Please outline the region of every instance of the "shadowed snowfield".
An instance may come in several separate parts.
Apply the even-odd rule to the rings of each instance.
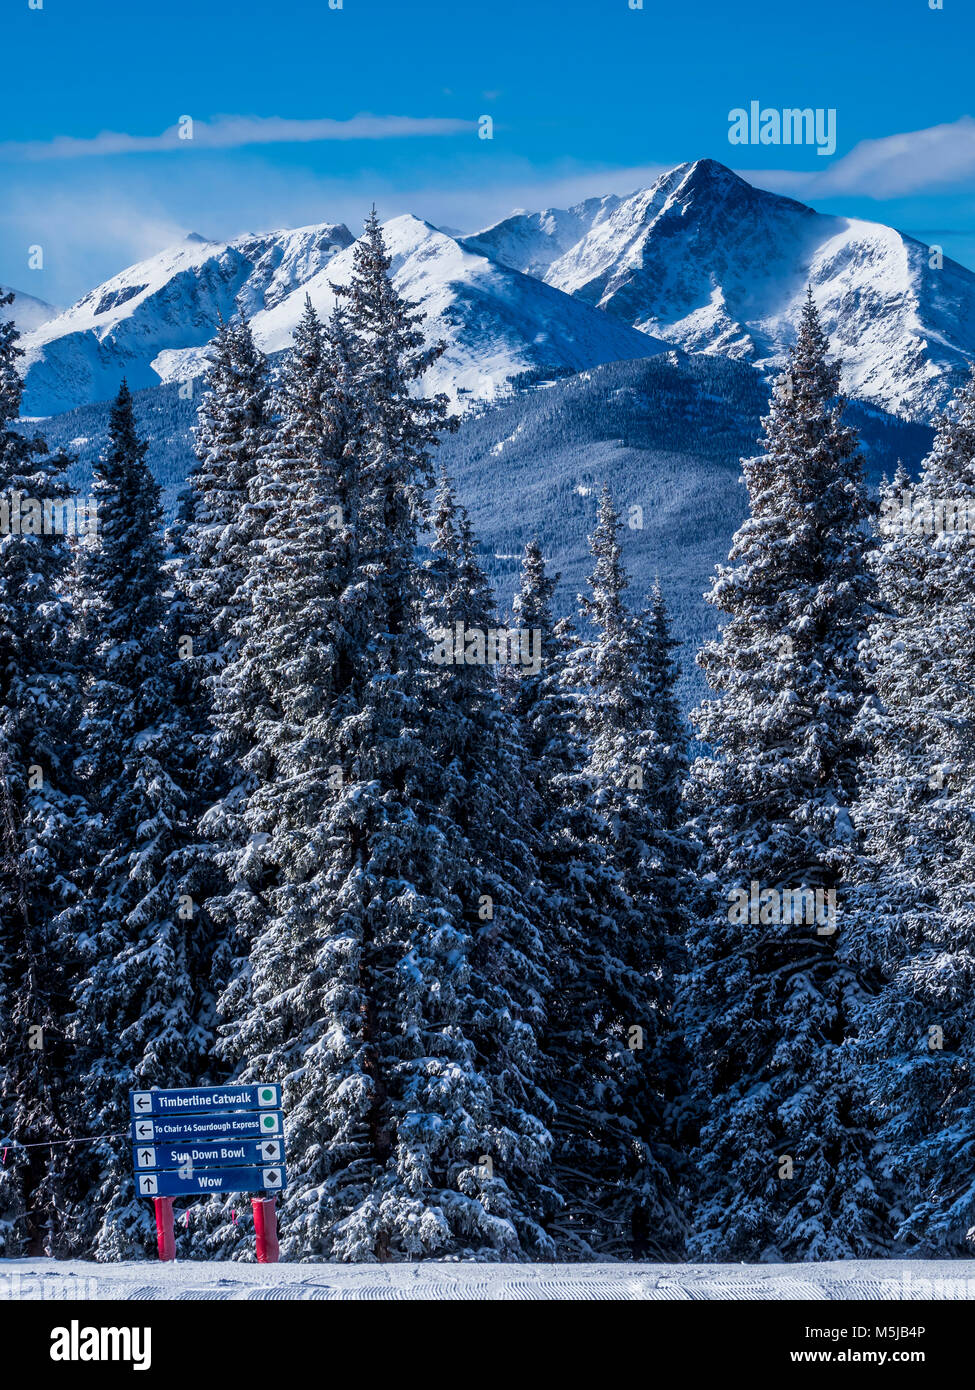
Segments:
[[[0,1261],[0,1300],[120,1299],[133,1300],[315,1300],[319,1299],[492,1300],[660,1300],[683,1301],[732,1300],[830,1300],[958,1301],[975,1299],[975,1261],[873,1261],[794,1265],[732,1266],[672,1265],[496,1265],[423,1262],[415,1264],[371,1265],[257,1264],[180,1262],[167,1266],[146,1262],[113,1265],[33,1259]]]

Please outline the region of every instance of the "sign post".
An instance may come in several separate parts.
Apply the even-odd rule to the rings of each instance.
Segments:
[[[281,1087],[273,1083],[130,1092],[131,1140],[137,1193],[154,1200],[159,1260],[175,1260],[173,1197],[218,1192],[254,1193],[253,1206],[258,1262],[271,1263],[279,1261],[275,1196],[286,1184]]]
[[[268,1198],[253,1197],[252,1204],[255,1226],[257,1262],[262,1263],[276,1263],[279,1259],[279,1250],[276,1217],[276,1200],[273,1196]]]
[[[175,1259],[175,1249],[173,1197],[158,1197],[154,1198],[155,1217],[156,1221],[158,1258],[162,1261],[171,1261]]]

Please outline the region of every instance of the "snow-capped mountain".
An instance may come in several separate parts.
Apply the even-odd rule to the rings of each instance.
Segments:
[[[938,268],[927,246],[883,224],[820,214],[799,202],[756,188],[717,162],[707,159],[675,168],[631,196],[592,199],[569,210],[517,214],[463,241],[464,245],[514,269],[523,270],[633,326],[691,350],[723,353],[771,371],[781,366],[809,282],[825,326],[844,363],[844,386],[849,393],[909,418],[928,419],[944,404],[964,367],[975,354],[975,274],[947,258]]]
[[[493,400],[512,379],[528,373],[538,376],[566,375],[602,363],[650,356],[667,346],[531,276],[501,266],[410,214],[387,221],[384,227],[394,285],[425,314],[424,332],[429,342],[444,341],[446,350],[425,378],[426,389],[444,391],[456,402]],[[331,285],[347,283],[353,267],[353,250],[348,250],[280,303],[254,316],[253,325],[256,340],[268,354],[288,347],[308,295],[321,315],[328,315],[335,299]]]
[[[0,297],[12,293],[15,297],[12,305],[4,311],[6,319],[12,317],[19,331],[23,335],[36,330],[59,314],[59,309],[43,300],[0,284]]]
[[[712,159],[679,166],[631,196],[593,198],[568,210],[516,214],[474,236],[457,237],[409,214],[385,223],[397,288],[426,312],[428,337],[448,345],[425,385],[448,393],[456,405],[494,399],[519,377],[556,377],[604,363],[653,355],[665,343],[738,359],[772,373],[783,364],[808,282],[843,367],[847,393],[909,419],[928,421],[941,408],[975,350],[975,274],[948,259],[938,268],[928,247],[882,224],[821,214],[800,203],[754,187]],[[252,318],[258,342],[271,353],[288,347],[307,292],[323,314],[332,306],[332,286],[351,274],[353,237],[344,226],[324,224],[216,243],[195,236],[119,274],[25,335],[25,413],[44,416],[113,396],[123,373],[135,389],[197,375],[218,319],[241,308]]]
[[[289,347],[307,295],[324,316],[334,304],[333,283],[346,283],[352,271],[351,235],[343,228],[321,226],[218,245],[196,238],[129,269],[89,294],[72,309],[27,339],[25,410],[44,415],[113,395],[124,372],[134,388],[195,376],[205,369],[205,348],[220,314],[230,316],[238,306],[250,317],[257,342],[270,354]],[[559,376],[607,361],[649,356],[665,345],[541,281],[498,264],[416,217],[406,214],[384,225],[396,287],[424,311],[426,338],[448,345],[425,382],[426,389],[446,391],[458,408],[467,401],[493,399],[509,381],[526,373]]]
[[[245,236],[228,243],[211,242],[193,233],[182,243],[135,265],[91,291],[73,306],[24,336],[25,413],[43,416],[114,395],[124,374],[134,390],[171,378],[174,352],[204,345],[212,337],[220,316],[230,317],[238,306],[250,315],[279,303],[297,286],[309,280],[354,239],[345,226],[325,224],[266,235]]]

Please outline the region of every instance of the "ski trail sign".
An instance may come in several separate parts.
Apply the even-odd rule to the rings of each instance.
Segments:
[[[199,1196],[211,1192],[252,1192],[268,1195],[280,1192],[284,1184],[284,1165],[263,1165],[265,1166],[232,1167],[228,1166],[199,1169],[191,1167],[185,1175],[182,1169],[138,1173],[136,1178],[138,1195],[149,1197],[171,1197],[185,1195]]]
[[[284,1158],[283,1142],[279,1139],[169,1145],[146,1144],[133,1147],[133,1157],[136,1170],[184,1168],[188,1165],[201,1168],[216,1165],[250,1166],[267,1163],[281,1164]]]
[[[129,1093],[131,1115],[136,1118],[230,1111],[258,1112],[262,1110],[279,1110],[281,1106],[281,1087],[275,1084],[260,1084],[210,1088],[186,1088],[171,1090],[133,1091]]]
[[[216,1142],[281,1137],[283,1133],[283,1114],[279,1111],[262,1111],[258,1113],[223,1112],[187,1115],[178,1119],[158,1116],[131,1120],[131,1138],[133,1147],[146,1143],[169,1144],[212,1141]]]
[[[133,1165],[138,1195],[159,1199],[210,1192],[251,1192],[267,1196],[281,1191],[286,1183],[281,1087],[275,1083],[129,1092]]]

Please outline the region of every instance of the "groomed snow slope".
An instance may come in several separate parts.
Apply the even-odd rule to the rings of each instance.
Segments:
[[[878,1261],[749,1266],[655,1265],[647,1264],[497,1265],[426,1262],[388,1265],[283,1264],[273,1265],[192,1262],[102,1264],[32,1259],[0,1261],[0,1299],[242,1300],[331,1300],[542,1301],[566,1299],[590,1301],[832,1300],[965,1301],[975,1298],[975,1262]]]

